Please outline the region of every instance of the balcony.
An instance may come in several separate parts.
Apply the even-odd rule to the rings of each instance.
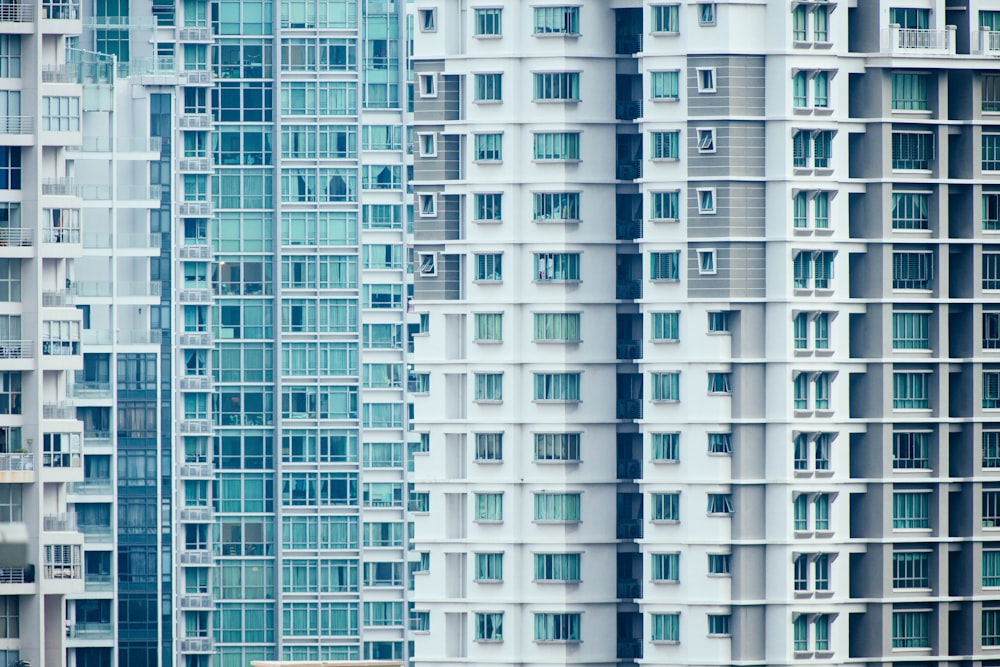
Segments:
[[[618,220],[616,223],[616,240],[632,241],[642,237],[642,224],[641,220]]]
[[[75,513],[62,513],[64,514],[45,515],[43,518],[43,530],[50,532],[64,532],[75,531],[77,528],[77,518]]]
[[[181,479],[212,479],[213,475],[213,470],[211,464],[207,463],[184,463],[178,466],[178,474]]]
[[[47,403],[43,404],[43,419],[76,419],[76,408],[74,404],[66,401],[55,403]]]
[[[201,129],[210,130],[213,126],[213,120],[211,115],[207,113],[191,113],[185,112],[178,118],[178,125],[179,129]]]
[[[0,453],[0,473],[8,472],[35,471],[35,458],[33,453]]]
[[[189,435],[208,435],[212,434],[213,428],[212,422],[207,419],[186,419],[178,422],[178,429],[179,433]]]
[[[108,398],[113,398],[113,391],[110,382],[105,382],[91,381],[89,382],[74,382],[69,388],[69,395],[74,398],[81,399]]]
[[[99,574],[85,573],[84,583],[86,592],[109,592],[114,590],[114,583],[110,574]]]
[[[214,653],[213,643],[210,638],[185,638],[180,641],[180,653]]]
[[[212,338],[212,334],[208,332],[189,332],[178,335],[178,344],[182,347],[210,347],[213,345]]]
[[[213,559],[211,552],[207,549],[194,549],[183,547],[178,555],[178,561],[181,565],[188,566],[208,566],[212,565]]]
[[[34,21],[34,4],[23,2],[21,3],[0,4],[0,22],[28,23]]]
[[[178,520],[182,523],[211,523],[213,520],[213,513],[211,507],[183,507],[178,510]]]
[[[208,593],[194,594],[182,595],[178,597],[178,604],[180,609],[185,610],[205,610],[209,611],[213,609],[214,604],[212,596]]]
[[[621,480],[634,480],[642,477],[642,462],[638,459],[628,459],[617,461],[617,478]]]
[[[621,661],[634,661],[643,657],[642,646],[642,640],[620,640],[617,641],[617,658]],[[624,597],[620,595],[618,597]]]
[[[205,25],[201,27],[181,27],[177,29],[177,41],[184,42],[212,42],[212,36],[211,29]]]
[[[183,158],[178,161],[178,168],[180,172],[197,173],[207,173],[212,171],[212,166],[208,157],[196,157],[194,158]]]
[[[643,525],[641,519],[618,520],[617,529],[617,539],[639,539],[643,537]]]
[[[640,280],[619,280],[616,285],[616,299],[638,299],[642,297],[642,284]]]
[[[187,303],[210,304],[212,301],[212,293],[210,288],[181,288],[177,294],[179,303]]]
[[[1000,57],[1000,32],[992,31],[985,27],[980,29],[979,36],[978,54],[986,56]]]
[[[81,69],[79,63],[64,63],[55,65],[43,65],[41,75],[43,83],[79,83],[81,80]]]
[[[620,340],[616,342],[616,358],[622,360],[633,360],[642,358],[643,351],[642,342],[639,340]]]
[[[642,177],[642,164],[640,160],[619,160],[616,164],[616,178],[619,180],[635,180]]]
[[[161,284],[157,281],[79,281],[72,284],[72,290],[78,297],[97,298],[109,298],[114,294],[120,297],[149,297],[160,298]]]
[[[75,183],[64,178],[48,178],[43,179],[41,191],[42,195],[57,196],[77,196],[77,187]]]
[[[615,42],[615,51],[616,55],[620,55],[631,56],[641,52],[642,48],[642,34],[625,36],[617,36]]]
[[[75,302],[75,294],[73,290],[65,289],[67,290],[46,290],[42,292],[42,303],[43,307],[72,307]]]
[[[181,202],[177,207],[179,217],[193,217],[204,218],[210,216],[212,209],[209,202]]]
[[[621,599],[636,599],[642,597],[642,584],[641,580],[635,579],[619,579],[617,583],[617,597]]]
[[[34,341],[30,340],[0,340],[0,359],[29,359],[33,357],[34,353]]]
[[[113,442],[110,431],[84,431],[83,438],[85,447],[110,447]]]
[[[81,340],[84,345],[102,345],[107,346],[112,344],[114,335],[112,329],[84,329],[81,333]]]
[[[642,419],[642,399],[630,399],[628,400],[619,400],[616,404],[616,413],[617,419]]]
[[[58,228],[52,227],[46,227],[42,229],[42,243],[47,244],[71,244],[80,245],[83,240],[79,227],[62,227]]]
[[[162,342],[162,330],[136,330],[118,331],[116,335],[116,342],[121,345],[160,345]]]
[[[30,116],[5,116],[0,118],[0,135],[28,135],[33,133],[34,129],[34,118]]]
[[[185,245],[181,246],[176,249],[176,254],[179,259],[211,260],[213,256],[212,248],[205,243],[200,245]]]
[[[180,77],[182,81],[182,85],[193,86],[209,86],[213,85],[214,81],[213,73],[208,70],[187,70],[180,73]]]
[[[112,482],[110,478],[86,478],[81,482],[72,482],[68,489],[69,494],[82,495],[109,495],[113,494]]]
[[[162,246],[162,234],[119,233],[115,237],[115,241],[118,248],[122,250],[153,250],[158,252]]]
[[[888,55],[930,56],[943,55],[956,55],[955,26],[947,26],[944,30],[904,28],[894,24],[882,30],[882,53]]]
[[[212,381],[210,377],[206,376],[183,376],[178,381],[178,386],[181,391],[212,391]]]
[[[111,623],[91,622],[77,622],[67,626],[67,636],[72,639],[109,639],[113,638],[113,627]]]
[[[633,100],[620,100],[616,102],[616,119],[623,121],[634,121],[642,116],[642,105],[641,101]]]
[[[83,534],[87,543],[109,543],[113,541],[113,534],[110,525],[94,524],[83,524],[78,527],[79,531]]]

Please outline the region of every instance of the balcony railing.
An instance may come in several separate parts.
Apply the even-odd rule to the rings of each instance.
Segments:
[[[619,180],[634,180],[642,177],[642,164],[640,160],[619,160],[616,164],[616,178]]]
[[[30,228],[0,228],[0,247],[24,247],[31,246],[34,241],[34,230]]]
[[[87,542],[98,543],[104,543],[111,542],[113,537],[112,531],[110,525],[88,524],[80,524],[79,531],[83,533]]]
[[[208,347],[212,345],[212,334],[205,332],[187,332],[179,335],[178,342],[181,347]]]
[[[212,248],[206,244],[193,244],[179,246],[175,251],[179,259],[201,259],[208,260],[212,259]]]
[[[110,398],[113,394],[110,382],[88,381],[90,382],[74,382],[69,388],[69,395],[75,398]]]
[[[618,460],[617,467],[617,475],[618,479],[626,480],[633,479],[638,479],[642,477],[642,461],[637,459]]]
[[[77,516],[73,513],[62,513],[64,514],[46,515],[43,519],[43,529],[46,531],[58,531],[63,532],[76,530],[77,524]]]
[[[48,290],[42,292],[42,303],[43,307],[61,307],[72,306],[75,301],[75,293],[71,290]]]
[[[35,467],[35,456],[31,453],[0,453],[0,472],[34,471]]]
[[[0,22],[32,22],[34,19],[34,4],[23,2],[21,3],[0,4]]]
[[[49,403],[43,404],[43,419],[76,419],[76,408],[74,404],[67,402],[61,402],[59,403]]]
[[[898,25],[892,25],[882,31],[883,52],[891,54],[928,55],[955,55],[955,26],[947,26],[945,30],[929,29],[903,28]]]
[[[643,657],[642,644],[644,643],[640,640],[617,640],[617,658],[622,661],[633,661]],[[618,597],[624,597],[620,595]]]
[[[112,483],[110,478],[90,478],[80,482],[74,482],[69,485],[69,493],[80,495],[108,495],[113,493]]]
[[[101,574],[85,573],[85,590],[88,592],[104,592],[113,590],[114,586],[113,580],[110,574]]]
[[[81,230],[77,227],[63,227],[59,228],[47,227],[42,229],[42,242],[49,244],[81,244],[82,239]]]
[[[982,28],[979,33],[979,53],[983,55],[994,56],[1000,56],[1000,31],[992,31],[986,28]]]
[[[41,75],[43,83],[77,83],[81,81],[81,67],[80,63],[63,63],[54,65],[43,65]]]
[[[616,37],[615,43],[616,49],[616,55],[633,55],[642,51],[642,34],[637,35],[625,37],[625,36]]]
[[[191,549],[183,548],[178,555],[179,564],[183,565],[206,566],[212,564],[213,557],[210,551],[206,549]]]
[[[205,506],[203,507],[183,507],[178,510],[178,518],[181,523],[204,523],[211,522],[213,518],[212,508]]]
[[[633,599],[642,597],[642,582],[638,579],[619,579],[617,583],[617,597],[623,599]]]
[[[158,185],[120,185],[116,187],[109,185],[78,185],[75,194],[88,201],[110,201],[114,200],[127,201],[160,200],[162,193],[162,187]]]
[[[178,214],[182,217],[207,217],[211,215],[211,205],[207,202],[185,202],[178,204]]]
[[[205,419],[187,419],[179,422],[178,429],[181,434],[211,434],[213,430],[212,421]]]
[[[184,376],[179,379],[178,386],[181,391],[210,391],[212,388],[212,380],[207,376]]]
[[[103,153],[115,151],[119,153],[144,153],[148,152],[157,153],[161,152],[162,140],[158,137],[130,137],[113,140],[109,137],[85,136],[80,146],[67,147],[67,152],[96,153]]]
[[[643,527],[641,519],[630,519],[617,522],[617,539],[638,539],[643,537]]]
[[[111,623],[88,622],[78,622],[67,626],[67,633],[70,638],[79,639],[104,639],[113,637],[113,627]]]
[[[146,345],[150,344],[157,345],[161,344],[162,340],[162,330],[123,330],[117,332],[116,338],[117,344],[128,345]]]
[[[616,240],[636,240],[642,236],[642,225],[641,220],[618,220],[616,223]]]
[[[0,585],[9,584],[29,584],[35,582],[35,568],[32,564],[24,568],[0,568]]]
[[[616,101],[616,119],[626,121],[632,121],[641,117],[642,113],[642,102],[635,100],[629,100],[621,101]]]
[[[85,446],[108,446],[112,444],[112,439],[110,431],[92,430],[94,431],[85,431],[83,437]]]
[[[214,605],[212,596],[207,593],[203,594],[195,594],[183,595],[178,597],[179,605],[180,609],[201,610],[212,610]]]
[[[73,182],[63,178],[49,178],[42,181],[42,194],[56,196],[77,196],[77,186]]]
[[[0,340],[0,359],[23,359],[32,358],[34,353],[34,341],[30,340]]]
[[[184,112],[178,119],[178,127],[181,129],[211,129],[213,125],[213,120],[211,115],[206,113],[188,113]]]
[[[0,118],[0,135],[14,135],[31,134],[34,130],[34,118],[31,116],[4,116]]]
[[[641,359],[643,350],[641,340],[621,340],[616,342],[616,349],[617,359],[628,360]]]
[[[213,475],[210,463],[184,463],[179,466],[179,477],[183,479],[211,479]]]
[[[82,341],[84,345],[111,345],[114,337],[114,332],[110,329],[86,329],[82,331]]]
[[[640,419],[642,416],[642,399],[629,399],[627,400],[618,400],[616,406],[617,419]]]
[[[640,280],[619,280],[616,285],[616,299],[637,299],[642,297],[642,284]]]
[[[201,27],[185,27],[177,29],[177,40],[183,42],[203,42],[212,40],[212,36],[211,29],[205,25]]]
[[[212,653],[214,650],[211,638],[187,638],[180,641],[180,651],[183,653]]]

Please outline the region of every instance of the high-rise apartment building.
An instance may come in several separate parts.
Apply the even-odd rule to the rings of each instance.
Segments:
[[[895,662],[994,664],[1000,645],[1000,542],[1000,357],[1000,243],[1000,116],[1000,7],[988,2],[899,1],[494,3],[429,1],[415,3],[414,324],[414,429],[421,439],[410,495],[419,563],[411,616],[417,666],[453,663],[869,664]]]

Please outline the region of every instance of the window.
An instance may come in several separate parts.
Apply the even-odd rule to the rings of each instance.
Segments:
[[[0,638],[9,639],[15,639],[19,638],[19,620],[20,598],[17,596],[11,596],[5,595],[0,597]],[[61,576],[59,573],[54,576]]]
[[[930,465],[929,461],[931,442],[931,433],[925,432],[895,431],[893,435],[893,469],[901,470],[914,469],[929,469]]]
[[[486,73],[482,74],[474,74],[473,80],[474,84],[474,93],[473,98],[475,102],[497,102],[502,100],[502,73]]]
[[[44,96],[43,101],[43,118],[42,129],[49,131],[80,131],[80,97],[56,97]]]
[[[581,638],[581,613],[534,613],[534,640],[549,642],[578,642]]]
[[[489,254],[474,254],[475,267],[474,280],[477,282],[502,282],[502,263],[503,255],[499,253],[491,253]]]
[[[929,502],[930,493],[918,492],[893,492],[893,529],[930,529]]]
[[[653,33],[679,33],[679,5],[653,5],[651,8],[651,24]]]
[[[651,329],[651,338],[654,342],[659,341],[679,341],[679,312],[650,313]]]
[[[475,580],[479,582],[499,582],[503,580],[503,553],[475,553]]]
[[[576,402],[581,400],[580,395],[580,385],[581,373],[534,373],[533,400],[542,401]]]
[[[679,71],[659,71],[650,73],[650,96],[653,101],[678,101],[680,88],[679,83]]]
[[[830,510],[830,497],[826,494],[817,494],[813,502],[814,508],[814,529],[817,531],[828,531],[830,528],[830,520],[829,516]]]
[[[651,641],[656,642],[670,642],[674,643],[679,642],[680,638],[679,628],[680,618],[680,613],[658,614],[653,613],[650,617],[651,635]]]
[[[473,340],[480,343],[491,342],[502,342],[503,338],[503,313],[475,313],[473,321]]]
[[[730,623],[730,615],[709,614],[707,618],[708,622],[708,636],[731,636]]]
[[[663,583],[663,582],[676,583],[679,581],[679,569],[680,553],[671,553],[657,554],[655,553],[650,555],[650,565],[652,581]]]
[[[679,159],[680,131],[670,131],[668,132],[653,132],[650,134],[651,154],[651,159],[656,160],[675,160]]]
[[[793,107],[798,108],[808,108],[808,87],[809,73],[806,71],[798,71],[793,77],[792,83],[793,97]]]
[[[581,433],[535,433],[534,438],[534,461],[539,462],[578,462],[580,458]]]
[[[437,157],[437,135],[433,133],[419,133],[417,136],[418,140],[419,154],[423,157]]]
[[[418,21],[420,32],[437,32],[437,17],[435,9],[418,9]]]
[[[556,72],[554,73],[533,73],[533,101],[580,101],[580,72]]]
[[[929,251],[910,252],[902,251],[893,251],[893,289],[907,289],[930,290],[932,286],[933,274],[933,254]]]
[[[534,26],[533,35],[553,35],[574,36],[579,34],[579,24],[580,8],[576,6],[556,6],[552,7],[534,7]]]
[[[698,3],[698,9],[699,25],[704,26],[712,26],[716,25],[716,3]]]
[[[533,341],[538,342],[580,342],[580,329],[581,313],[536,313],[532,316],[534,321],[533,334]]]
[[[995,528],[1000,527],[1000,491],[994,490],[984,490],[981,497],[982,503],[982,526],[985,528]]]
[[[533,156],[535,160],[564,161],[574,161],[580,159],[580,132],[540,132],[534,134],[534,151]]]
[[[731,563],[732,559],[731,554],[708,554],[708,574],[718,576],[731,576],[732,571],[732,567]]]
[[[475,494],[475,520],[478,522],[499,522],[503,520],[503,494],[499,493],[486,493],[482,494]]]
[[[934,135],[929,132],[907,132],[893,131],[892,136],[892,149],[891,153],[892,169],[897,170],[930,170],[932,162],[935,158],[935,148]],[[984,134],[983,147],[983,155],[985,160],[987,149],[986,137]]]
[[[2,35],[0,38],[0,78],[19,78],[21,75],[21,35]]]
[[[987,609],[983,608],[981,616],[981,634],[983,647],[995,647],[1000,646],[1000,609]]]
[[[908,111],[928,111],[930,108],[929,104],[928,87],[929,76],[925,74],[901,73],[892,73],[892,109]]]
[[[926,551],[911,551],[897,550],[892,553],[892,584],[894,589],[927,589],[931,587],[930,580],[930,553]]]
[[[566,554],[534,554],[534,580],[552,582],[578,582],[581,578],[581,553],[568,553]]]
[[[996,290],[1000,289],[1000,253],[992,252],[983,252],[982,257],[982,290]]]
[[[716,212],[716,191],[714,188],[696,190],[698,206],[698,213],[702,215],[714,215]]]
[[[650,435],[651,451],[651,458],[653,462],[679,462],[679,449],[680,433],[654,433]]]
[[[502,221],[502,193],[475,193],[473,196],[473,218],[475,222],[498,222]]]
[[[714,129],[710,128],[696,128],[697,138],[698,153],[715,153],[716,149]]]
[[[498,642],[503,640],[502,630],[503,618],[503,613],[474,613],[475,633],[475,641],[483,641]]]
[[[474,11],[474,36],[479,37],[498,37],[502,35],[502,8],[476,8]]]
[[[674,221],[679,220],[680,215],[679,192],[675,191],[668,192],[650,192],[650,219],[655,220],[665,220]]]
[[[477,433],[474,435],[475,451],[475,460],[478,462],[499,462],[503,460],[503,433]]]
[[[824,109],[829,107],[829,73],[824,71],[815,72],[813,79],[814,89],[813,106],[818,109]]]
[[[819,554],[815,556],[813,563],[814,565],[814,587],[816,591],[828,591],[830,588],[830,557],[826,554]]]
[[[654,281],[679,281],[680,255],[679,251],[673,252],[654,252],[650,254],[650,279]]]
[[[931,611],[892,611],[892,648],[930,648]]]
[[[831,378],[829,373],[823,372],[815,374],[814,383],[814,404],[816,410],[830,410],[830,392]]]
[[[419,93],[421,98],[432,98],[437,97],[437,75],[434,73],[422,73],[418,75]]]
[[[576,222],[580,220],[580,192],[559,192],[555,193],[533,193],[533,218],[534,222],[553,221]]]
[[[829,210],[830,194],[827,192],[816,192],[813,198],[814,206],[814,225],[816,229],[829,229]]]
[[[561,281],[580,281],[580,253],[535,253],[535,272],[536,280],[540,282]]]
[[[1000,171],[1000,134],[988,133],[984,132],[982,136],[982,170],[991,172],[996,171]]]
[[[579,522],[581,518],[581,494],[577,493],[556,494],[548,493],[535,493],[534,498],[534,521]]]
[[[716,275],[716,250],[697,250],[699,274],[702,275]]]
[[[982,464],[983,468],[988,469],[1000,468],[1000,431],[990,431],[984,430],[982,434]]]
[[[985,231],[1000,231],[1000,193],[984,193],[982,196],[982,229]]]
[[[732,437],[731,433],[709,433],[707,438],[708,448],[707,450],[709,454],[732,455]]]
[[[478,134],[474,134],[474,160],[477,162],[502,162],[503,133],[496,133]]]
[[[422,193],[418,195],[419,217],[435,217],[437,214],[437,205],[436,195],[433,193]]]
[[[810,318],[808,313],[798,313],[793,319],[793,341],[794,349],[798,349],[803,350],[808,349],[808,327]]]
[[[897,230],[929,230],[930,193],[922,192],[893,192],[892,197],[892,229]]]
[[[985,588],[993,588],[1000,587],[1000,550],[990,550],[984,549],[982,553],[982,586]]]
[[[707,511],[708,515],[730,515],[734,513],[734,508],[731,494],[708,494]]]
[[[809,500],[807,495],[803,494],[798,494],[793,501],[793,529],[800,532],[808,530],[808,510]]]
[[[930,409],[930,384],[931,374],[917,371],[911,372],[893,372],[893,409]]]
[[[711,394],[732,394],[732,386],[731,373],[708,372],[708,392]]]
[[[708,313],[708,329],[709,333],[730,333],[730,311],[712,311]]]
[[[679,509],[679,493],[652,493],[650,496],[651,503],[650,514],[652,521],[678,522],[680,520]]]
[[[1000,75],[992,74],[982,74],[982,111],[987,113],[1000,112]]]
[[[814,42],[824,43],[829,42],[829,34],[828,30],[829,22],[829,8],[824,6],[816,6],[813,12]]]
[[[474,373],[474,400],[480,402],[499,402],[503,400],[502,391],[503,373]]]
[[[14,146],[0,146],[0,190],[21,190],[21,148]]]
[[[804,42],[808,39],[807,25],[808,13],[808,7],[805,5],[797,5],[793,10],[792,22],[793,24],[793,41]]]
[[[650,396],[652,401],[669,401],[674,402],[679,401],[679,372],[655,372],[650,374],[651,391]]]
[[[699,93],[716,93],[716,68],[696,68],[697,84]]]

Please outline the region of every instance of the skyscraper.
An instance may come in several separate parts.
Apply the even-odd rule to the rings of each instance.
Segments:
[[[1000,611],[992,600],[1000,554],[992,532],[997,521],[998,316],[996,129],[998,14],[992,4],[874,0],[849,5],[827,2],[418,3],[415,7],[414,188],[414,428],[424,445],[412,479],[416,550],[420,559],[412,611],[416,665],[452,662],[754,664],[986,661],[1000,645]]]

